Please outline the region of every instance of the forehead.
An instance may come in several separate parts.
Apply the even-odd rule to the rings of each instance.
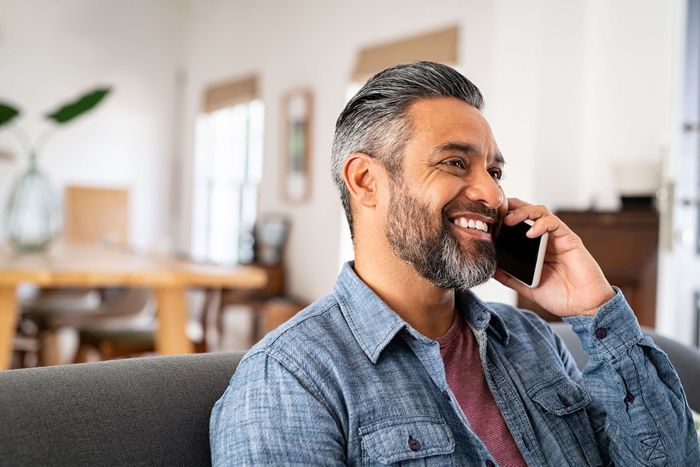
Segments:
[[[423,150],[435,148],[448,142],[472,145],[481,149],[486,157],[491,157],[499,153],[495,139],[488,123],[479,110],[465,102],[454,98],[444,97],[420,99],[409,107],[409,114],[413,128],[412,137],[407,146],[417,150]]]

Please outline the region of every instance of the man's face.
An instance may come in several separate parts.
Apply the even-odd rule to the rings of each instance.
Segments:
[[[390,179],[390,199],[387,212],[386,237],[395,253],[414,267],[419,274],[441,288],[467,289],[484,282],[492,276],[496,267],[496,258],[492,235],[506,209],[505,197],[499,185],[503,162],[488,124],[478,110],[459,100],[450,98],[435,98],[418,101],[410,109],[413,127],[413,135],[407,144],[400,173]]]

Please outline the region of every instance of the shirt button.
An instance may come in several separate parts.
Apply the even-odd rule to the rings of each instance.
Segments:
[[[628,403],[632,403],[635,399],[635,396],[630,392],[628,391],[624,399],[624,402],[630,404]]]
[[[566,407],[567,407],[571,406],[571,402],[565,397],[560,394],[558,396],[561,403]]]
[[[600,327],[595,330],[595,334],[598,339],[602,339],[606,337],[608,332],[606,328]]]
[[[409,436],[408,443],[409,448],[413,451],[417,451],[419,450],[421,446],[419,441],[411,436]]]
[[[485,465],[488,467],[495,467],[495,464],[490,460],[486,460]]]

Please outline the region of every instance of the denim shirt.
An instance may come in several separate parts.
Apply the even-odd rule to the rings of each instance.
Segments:
[[[225,392],[213,408],[209,426],[213,465],[384,465],[487,466],[496,464],[488,450],[472,430],[447,383],[438,343],[420,334],[389,308],[355,273],[349,262],[339,275],[334,292],[305,309],[253,347],[242,360]],[[568,318],[590,359],[582,375],[562,342],[537,315],[505,305],[484,303],[471,293],[457,294],[457,307],[476,335],[488,385],[520,451],[529,466],[643,465],[700,466],[700,453],[690,413],[680,382],[666,355],[648,338],[643,336],[632,312],[619,290],[614,298],[599,309],[597,316]]]

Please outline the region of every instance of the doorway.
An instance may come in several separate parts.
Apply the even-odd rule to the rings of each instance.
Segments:
[[[665,194],[667,198],[666,209],[662,210],[663,223],[666,227],[662,233],[662,242],[666,246],[661,258],[665,275],[660,284],[662,292],[659,309],[664,310],[663,317],[658,324],[660,330],[685,343],[700,346],[700,0],[687,0],[685,46],[681,99],[679,107],[680,121],[674,136],[678,142],[678,149],[673,152],[670,174],[671,183],[667,185]]]

